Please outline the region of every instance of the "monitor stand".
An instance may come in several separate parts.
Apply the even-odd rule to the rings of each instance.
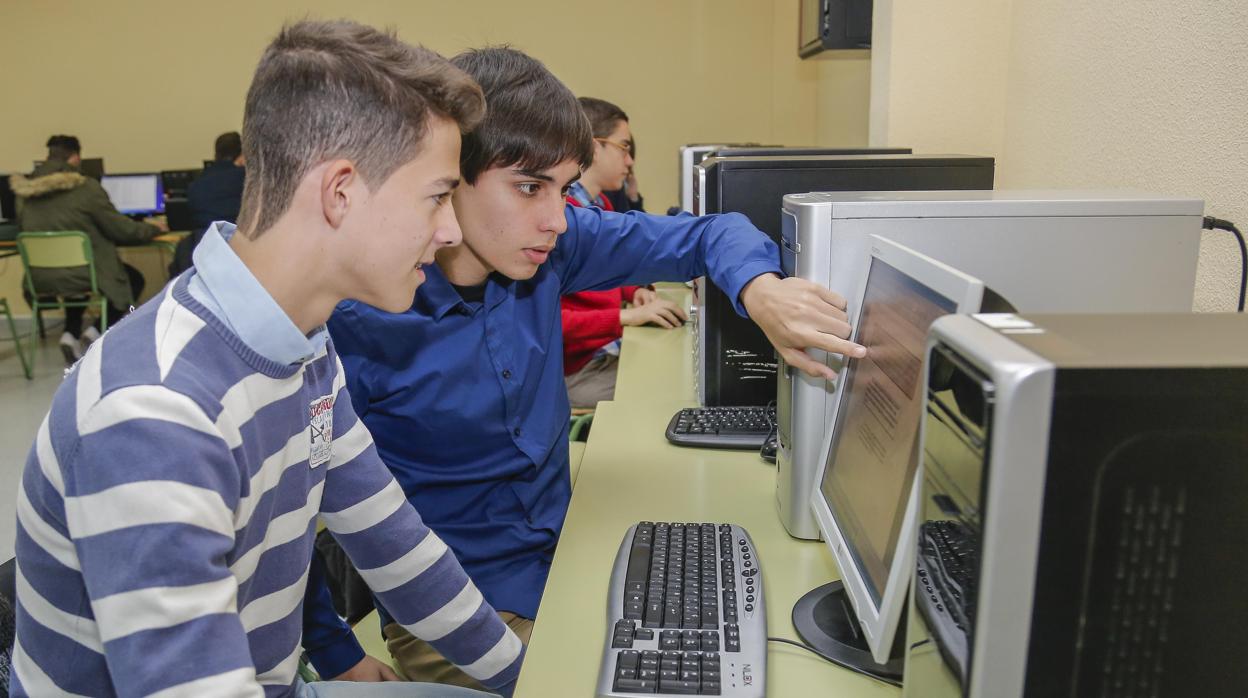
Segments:
[[[860,629],[858,619],[840,581],[836,581],[817,587],[803,596],[793,607],[792,621],[801,639],[833,661],[855,671],[897,683],[901,683],[904,667],[904,617],[899,621],[888,663],[880,664],[875,662]]]

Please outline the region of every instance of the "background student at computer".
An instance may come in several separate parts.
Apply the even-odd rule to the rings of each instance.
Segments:
[[[561,301],[565,381],[568,387],[569,402],[573,408],[592,408],[600,401],[613,399],[623,326],[654,325],[670,329],[681,326],[687,318],[684,309],[657,294],[650,286],[627,286],[622,288],[586,291],[565,295]],[[619,107],[605,100],[581,96],[578,101],[589,121],[594,140],[593,161],[570,187],[566,199],[573,206],[595,206],[612,212],[616,207],[607,196],[608,191],[621,192],[624,183],[633,175],[633,136],[627,114]],[[632,307],[624,308],[623,303],[631,303]]]
[[[189,216],[190,234],[178,243],[170,269],[170,275],[175,276],[191,266],[191,253],[201,239],[208,226],[214,221],[237,222],[245,183],[246,174],[241,137],[238,132],[229,132],[219,135],[214,144],[214,160],[208,163],[187,189],[187,204]]]
[[[122,262],[117,252],[117,246],[144,244],[168,229],[162,221],[137,222],[117,211],[99,182],[80,173],[76,168],[81,159],[81,144],[75,136],[53,135],[47,142],[47,159],[28,177],[12,175],[10,184],[18,200],[18,220],[22,232],[79,231],[86,234],[91,244],[98,287],[108,301],[108,319],[111,324],[127,314],[142,291],[145,279],[137,269]],[[90,289],[90,280],[85,266],[69,269],[37,269],[33,271],[36,288],[45,293],[74,297]],[[82,356],[84,339],[89,343],[99,336],[99,320],[83,328],[84,307],[67,307],[65,311],[65,330],[59,342],[65,361],[70,365]]]

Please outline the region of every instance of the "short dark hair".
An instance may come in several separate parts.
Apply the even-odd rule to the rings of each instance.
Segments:
[[[47,141],[46,146],[48,150],[46,159],[65,161],[70,157],[81,153],[81,147],[79,139],[75,136],[59,134],[51,136]]]
[[[391,30],[384,31],[346,20],[332,21],[303,21],[285,26],[263,53],[250,86],[245,105],[242,146],[248,169],[238,227],[254,237],[271,227],[288,209],[299,182],[315,165],[337,157],[352,160],[369,187],[380,186],[395,170],[416,156],[431,114],[454,120],[462,132],[470,130],[480,121],[486,104],[479,86],[464,72],[433,51],[400,41]]]
[[[591,164],[593,156],[593,138],[590,126],[573,93],[539,61],[513,48],[502,46],[465,51],[450,60],[482,85],[487,105],[486,116],[478,128],[464,136],[461,151],[461,173],[466,183],[473,184],[484,171],[493,167],[519,166],[531,170],[543,170],[570,159],[576,160],[583,169]]]
[[[235,160],[242,154],[242,142],[241,135],[237,132],[227,132],[219,136],[216,140],[214,146],[215,160]]]
[[[616,128],[620,121],[628,122],[629,118],[625,112],[618,106],[605,100],[591,97],[581,97],[577,99],[591,126],[593,138],[607,138]]]

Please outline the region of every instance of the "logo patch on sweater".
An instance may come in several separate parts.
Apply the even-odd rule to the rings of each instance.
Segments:
[[[330,460],[332,452],[333,422],[333,410],[335,395],[326,395],[312,401],[309,406],[310,426],[309,425],[310,445],[309,465],[312,469]]]

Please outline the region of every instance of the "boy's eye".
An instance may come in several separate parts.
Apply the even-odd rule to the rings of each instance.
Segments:
[[[445,204],[450,198],[450,192],[445,192],[434,197],[435,203],[436,205],[441,206]]]
[[[540,184],[532,182],[524,182],[516,185],[519,191],[526,196],[533,196],[540,190]]]

